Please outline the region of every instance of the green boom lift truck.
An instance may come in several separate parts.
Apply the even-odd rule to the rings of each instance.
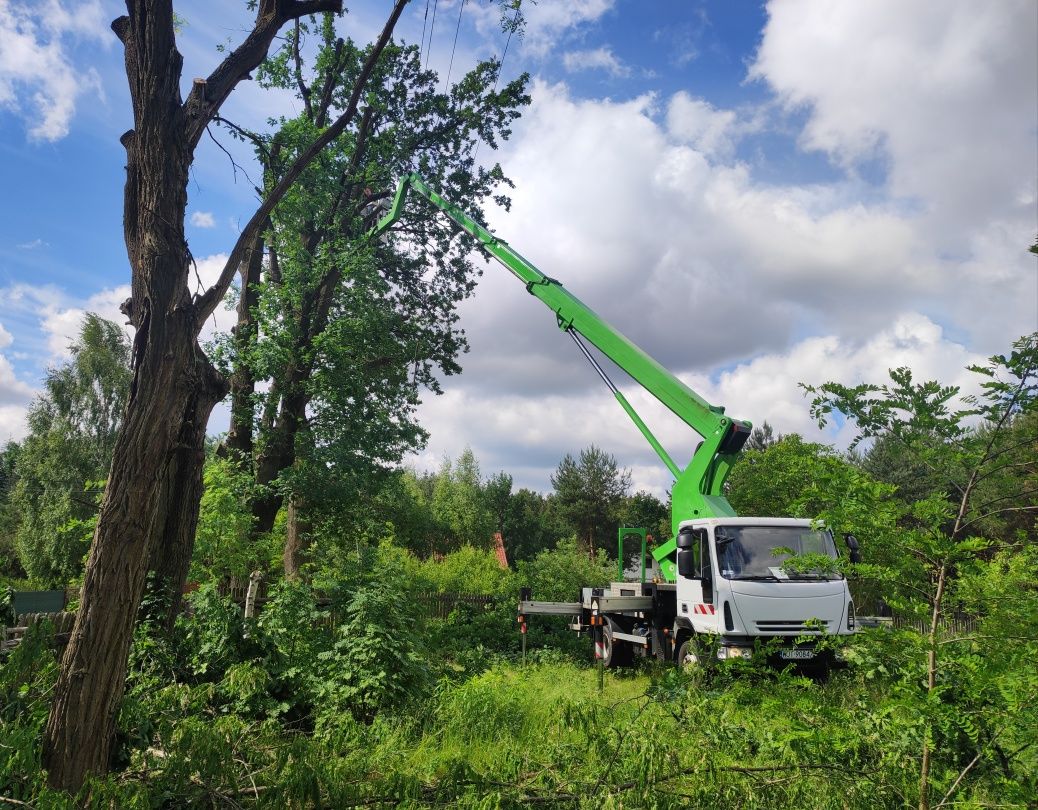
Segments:
[[[855,631],[854,608],[845,578],[831,571],[791,572],[781,567],[790,554],[821,554],[834,559],[840,554],[830,531],[807,520],[737,516],[723,493],[724,482],[751,431],[750,423],[727,416],[723,407],[708,403],[565,288],[430,187],[415,173],[400,180],[387,212],[370,231],[372,237],[382,237],[401,216],[409,192],[421,197],[467,232],[554,313],[558,327],[573,340],[675,479],[672,489],[672,537],[651,551],[658,573],[646,583],[644,545],[641,581],[612,583],[608,588],[583,588],[578,602],[535,602],[527,591],[520,596],[519,619],[524,632],[526,616],[536,614],[572,616],[570,627],[578,632],[590,630],[598,635],[597,651],[608,667],[629,663],[634,655],[651,655],[684,663],[695,662],[709,648],[720,658],[747,656],[757,640],[779,639],[779,659],[808,661],[817,655],[810,638],[826,634],[849,634]],[[703,438],[689,463],[682,467],[668,454],[583,341],[589,342]],[[849,534],[846,539],[852,561],[858,561],[858,542]]]

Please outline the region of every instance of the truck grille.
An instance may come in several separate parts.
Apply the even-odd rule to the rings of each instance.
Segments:
[[[805,622],[800,620],[760,620],[755,623],[758,630],[763,633],[790,634],[816,634],[822,631],[817,627],[808,627]]]

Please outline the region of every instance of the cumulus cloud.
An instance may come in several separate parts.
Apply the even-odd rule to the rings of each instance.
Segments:
[[[991,194],[979,193],[953,229],[942,210],[943,185],[918,183],[910,205],[894,180],[870,188],[850,160],[842,177],[825,183],[765,182],[735,156],[744,113],[720,108],[684,92],[665,99],[651,94],[623,101],[575,99],[565,86],[534,82],[532,104],[500,158],[515,186],[511,211],[488,210],[492,229],[704,395],[736,415],[846,446],[849,435],[816,432],[797,382],[885,380],[887,368],[906,364],[922,378],[969,383],[963,367],[999,350],[1037,325],[1033,258],[1025,253],[1033,238],[1033,223],[1014,208],[1026,193],[993,202]],[[486,468],[516,470],[517,483],[543,488],[561,455],[596,441],[638,472],[640,484],[661,490],[660,465],[545,308],[496,266],[488,267],[473,299],[461,304],[461,322],[472,342],[461,377],[446,380],[447,396],[428,400],[420,413],[433,438],[418,464],[428,466],[471,443]],[[675,459],[686,461],[696,442],[619,370],[614,375],[632,400],[659,422],[661,438],[676,444]],[[940,118],[969,117],[975,83],[964,79],[958,96],[948,88]],[[1015,186],[1003,175],[1004,190],[1034,180],[1018,166],[1033,158],[1033,144],[1011,137],[1007,165],[1016,163]],[[1017,99],[1003,128],[1018,134],[1035,124],[1034,96]],[[911,176],[914,151],[886,151],[890,177]],[[949,183],[958,170],[957,146],[942,153]],[[858,53],[850,55],[866,87],[872,80]],[[779,30],[774,8],[761,54]],[[1019,48],[1021,36],[1005,29],[1003,48]],[[922,128],[927,115],[900,110]],[[985,62],[970,63],[984,81]],[[750,110],[754,128],[767,117]],[[853,51],[856,40],[848,37],[841,47]],[[808,147],[811,115],[802,141]]]
[[[100,77],[95,69],[74,65],[69,52],[70,45],[78,41],[93,40],[107,44],[111,37],[106,25],[100,0],[80,2],[70,9],[57,0],[26,4],[18,0],[0,0],[0,105],[13,111],[27,121],[29,138],[36,140],[55,141],[67,135],[78,98],[89,91],[103,97]]]
[[[1023,219],[1033,229],[1036,167],[1034,99],[1038,96],[1038,75],[1034,61],[1034,44],[1038,39],[1038,5],[1029,0],[979,4],[965,0],[905,3],[891,0],[821,4],[805,0],[775,0],[768,5],[768,21],[750,76],[767,82],[786,106],[806,108],[809,116],[800,141],[806,148],[824,151],[845,167],[878,158],[887,168],[891,194],[917,200],[929,215],[923,222],[947,237],[972,231],[978,210],[1013,224]]]
[[[215,220],[214,215],[210,212],[194,211],[190,216],[190,223],[194,226],[207,229],[215,227]]]
[[[455,387],[423,405],[422,414],[435,439],[429,450],[414,460],[418,467],[435,468],[443,454],[455,457],[469,444],[487,471],[505,469],[513,474],[517,486],[548,489],[548,476],[566,452],[575,453],[594,442],[632,469],[634,490],[645,489],[663,497],[672,482],[668,472],[603,385],[592,385],[593,371],[575,372],[590,384],[586,390],[530,398],[502,397],[488,387]],[[865,380],[881,383],[888,380],[888,369],[904,365],[912,368],[918,380],[936,379],[963,387],[965,393],[977,390],[977,376],[965,370],[966,365],[983,361],[983,356],[950,339],[938,325],[916,313],[898,315],[892,325],[862,344],[831,335],[803,339],[780,351],[764,354],[714,375],[703,373],[681,374],[682,380],[712,404],[724,404],[729,414],[759,424],[766,420],[780,433],[797,432],[812,441],[828,442],[846,448],[853,438],[852,425],[833,425],[821,432],[809,416],[809,403],[798,383],[818,384],[831,380],[849,383]],[[621,389],[679,465],[688,463],[700,437],[639,387],[626,380]]]
[[[69,347],[77,339],[86,313],[92,312],[123,326],[129,339],[134,333],[118,307],[130,296],[130,285],[124,285],[103,289],[84,298],[75,297],[52,285],[17,284],[0,289],[0,311],[16,316],[19,326],[16,339],[4,326],[0,324],[0,351],[15,343],[33,350],[31,356],[52,364],[64,363],[70,356]],[[36,392],[33,388],[19,379],[7,357],[0,353],[0,442],[6,437],[19,438],[25,434],[25,407]],[[226,254],[215,254],[198,260],[190,272],[189,287],[194,294],[205,289],[215,282],[227,260]],[[233,326],[236,313],[219,306],[203,327],[199,339],[203,344],[214,337],[217,332],[225,332]]]
[[[669,135],[677,141],[687,143],[704,155],[729,155],[733,147],[733,126],[736,120],[736,114],[730,110],[717,110],[705,100],[694,98],[684,91],[680,91],[672,97],[667,108],[666,122]]]
[[[604,70],[612,76],[620,78],[631,75],[630,68],[623,64],[608,47],[600,47],[593,50],[581,50],[564,53],[563,62],[565,69],[569,72],[578,72],[592,70]]]
[[[20,440],[25,434],[25,417],[28,405],[35,393],[33,388],[18,378],[9,360],[4,354],[0,354],[0,445],[10,440]],[[8,348],[14,341],[12,334],[0,324],[0,351]]]
[[[73,296],[53,285],[36,286],[22,283],[0,289],[0,307],[18,315],[19,322],[36,324],[36,331],[18,339],[24,345],[40,345],[51,362],[60,362],[70,357],[69,346],[77,339],[85,313],[92,312],[123,326],[128,336],[132,338],[132,331],[119,307],[131,295],[130,284],[103,289],[84,298]],[[227,256],[221,253],[198,259],[189,274],[189,289],[195,294],[206,289],[215,282],[226,262]],[[228,330],[233,324],[235,314],[220,306],[202,329],[201,340],[208,340],[217,331]],[[4,347],[6,330],[0,325],[0,348]]]
[[[87,312],[92,312],[115,323],[124,324],[126,318],[119,310],[120,304],[130,297],[130,285],[120,286],[103,290],[90,296],[85,300],[72,303],[63,298],[62,303],[49,303],[40,310],[40,326],[47,339],[47,344],[53,360],[58,361],[70,358],[69,346],[75,342],[81,329],[83,320]],[[128,335],[131,334],[129,326],[124,326]]]
[[[522,11],[527,23],[520,42],[524,54],[536,59],[543,58],[558,48],[560,43],[576,35],[611,11],[615,5],[615,0],[540,0],[535,4],[523,4]],[[496,39],[500,36],[500,11],[495,4],[470,4],[468,13],[473,15],[477,27],[485,37]]]

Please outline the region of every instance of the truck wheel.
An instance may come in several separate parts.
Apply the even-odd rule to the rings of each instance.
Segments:
[[[621,640],[614,639],[613,634],[617,628],[611,620],[607,619],[602,635],[603,651],[603,663],[606,668],[613,668],[630,666],[633,658],[633,652],[629,644]]]
[[[702,652],[695,636],[686,636],[679,646],[677,655],[675,660],[678,666],[682,668],[691,668],[700,666],[702,663]]]

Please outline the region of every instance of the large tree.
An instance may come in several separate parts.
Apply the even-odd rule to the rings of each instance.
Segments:
[[[266,58],[270,44],[287,22],[316,13],[341,10],[342,0],[258,0],[253,25],[206,78],[195,81],[186,99],[180,94],[183,59],[176,46],[176,22],[171,0],[126,0],[127,13],[111,25],[123,46],[134,124],[120,139],[126,151],[124,235],[132,276],[131,297],[122,307],[134,329],[130,391],[90,551],[75,626],[61,665],[44,739],[43,756],[51,786],[77,791],[89,774],[102,772],[108,767],[134,620],[149,566],[171,583],[174,594],[186,575],[198,512],[205,429],[212,408],[227,392],[228,384],[199,347],[198,336],[206,320],[223,299],[240,265],[248,261],[270,214],[318,154],[348,126],[357,113],[370,76],[407,2],[396,1],[381,33],[355,77],[348,102],[339,117],[313,133],[313,141],[296,156],[245,227],[215,285],[196,296],[189,289],[192,262],[184,231],[189,173],[200,140],[228,97]]]
[[[29,433],[18,452],[11,501],[19,522],[16,536],[19,560],[33,582],[44,587],[64,587],[81,575],[91,527],[97,511],[97,489],[107,473],[129,387],[129,344],[121,327],[89,312],[84,318],[77,338],[70,346],[71,360],[49,370],[41,393],[30,407],[28,417]]]
[[[580,452],[577,460],[567,453],[551,478],[560,510],[580,541],[593,556],[597,547],[609,547],[619,524],[620,511],[631,484],[631,471],[620,467],[614,456],[592,445]]]
[[[290,193],[273,209],[250,262],[242,266],[242,290],[232,348],[232,423],[224,450],[255,472],[254,530],[257,535],[270,531],[277,513],[287,499],[289,520],[285,562],[286,575],[296,576],[305,557],[307,532],[300,527],[327,512],[354,510],[382,472],[422,444],[425,436],[412,417],[422,387],[439,390],[436,373],[457,373],[456,357],[465,345],[453,308],[473,289],[476,272],[469,258],[472,245],[432,209],[416,208],[401,225],[406,239],[374,244],[367,237],[373,204],[391,192],[395,178],[417,170],[471,211],[504,180],[499,167],[483,168],[473,162],[477,143],[496,145],[527,100],[524,76],[498,89],[499,62],[482,62],[445,91],[437,73],[422,69],[419,48],[389,44],[373,71],[362,112],[304,172],[299,190]],[[253,144],[264,174],[263,196],[276,187],[286,169],[320,129],[349,102],[349,90],[369,51],[337,35],[331,14],[318,22],[297,22],[281,49],[264,64],[257,76],[266,85],[298,92],[302,112],[265,136],[221,120],[236,136]],[[305,56],[316,45],[312,66]]]
[[[977,599],[965,599],[959,578],[976,567],[977,561],[1012,549],[1020,537],[996,539],[1006,519],[1026,516],[1030,528],[1038,509],[1033,450],[1038,409],[1038,332],[1018,339],[1009,354],[992,356],[987,365],[970,367],[980,376],[980,395],[960,396],[959,388],[934,381],[916,382],[908,368],[891,369],[889,383],[848,385],[832,382],[804,388],[814,395],[811,412],[823,426],[835,411],[854,423],[858,441],[884,436],[910,465],[925,468],[941,488],[911,505],[886,557],[890,566],[884,583],[899,610],[924,622],[925,634],[904,654],[906,679],[913,689],[921,682],[924,687],[917,804],[921,810],[931,807],[935,767],[948,773],[955,754],[942,744],[942,729],[953,727],[963,710],[957,702],[956,669],[966,674],[977,668],[976,651],[965,645],[971,638],[954,639],[954,646],[940,636],[944,617],[955,602],[977,608]],[[995,748],[997,713],[974,711],[972,720],[978,751],[976,761]],[[963,770],[938,805],[944,805],[973,764]],[[1015,764],[999,748],[1009,773]],[[1034,641],[1026,634],[1018,640]],[[999,657],[1011,658],[1013,650]]]

